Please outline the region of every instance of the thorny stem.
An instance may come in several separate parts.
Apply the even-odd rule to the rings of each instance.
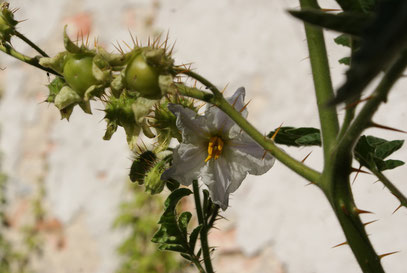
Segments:
[[[358,105],[358,101],[361,97],[359,94],[352,102],[348,102],[346,105],[345,116],[342,123],[337,139],[341,139],[353,120],[355,116],[356,109]],[[352,52],[351,59],[351,67],[353,63],[353,59],[352,57],[354,53],[359,45],[359,41],[358,43],[354,38],[350,38],[351,40],[351,54]]]
[[[49,73],[53,74],[53,75],[61,77],[61,75],[53,70],[42,66],[39,63],[39,62],[38,58],[32,58],[21,53],[12,48],[9,44],[3,43],[5,44],[0,43],[0,50],[13,57],[21,61],[36,67]]]
[[[321,128],[322,143],[323,147],[325,164],[330,164],[332,148],[336,143],[336,139],[339,129],[339,124],[335,107],[327,107],[326,104],[334,98],[334,94],[331,79],[329,65],[326,50],[323,32],[322,29],[305,23],[305,32],[306,34],[310,59],[317,103]],[[316,1],[317,0],[300,0],[301,8],[313,8],[320,9]]]
[[[382,103],[386,101],[389,91],[396,81],[401,75],[407,64],[407,52],[404,52],[386,73],[368,101],[365,104],[358,115],[350,125],[335,148],[333,155],[333,161],[331,166],[324,173],[327,180],[331,181],[326,193],[333,207],[343,229],[349,245],[364,272],[382,273],[384,270],[380,262],[380,258],[374,250],[364,228],[364,226],[360,219],[358,210],[355,205],[352,194],[349,181],[349,176],[352,159],[352,151],[362,132],[369,127],[372,117]]]
[[[200,82],[207,88],[212,91],[212,93],[216,96],[221,96],[221,93],[217,87],[212,83],[211,82],[200,75],[196,73],[189,69],[176,68],[176,72],[184,74]]]
[[[382,182],[384,186],[388,188],[388,189],[400,202],[400,206],[403,206],[407,208],[407,199],[389,179],[381,172],[377,170],[371,170],[376,177]]]
[[[382,102],[386,102],[388,94],[394,84],[400,77],[405,69],[407,65],[407,50],[401,54],[399,58],[390,68],[386,73],[377,87],[370,98],[363,107],[358,115],[349,127],[348,129],[339,143],[337,149],[347,149],[350,151],[356,143],[359,137],[364,130],[370,126],[372,117],[378,109]]]
[[[49,57],[45,52],[34,43],[25,36],[19,32],[17,31],[15,31],[15,36],[19,37],[21,39],[29,45],[44,57]]]
[[[198,184],[197,180],[193,180],[193,189],[194,197],[196,208],[198,221],[201,226],[202,224],[201,232],[200,230],[200,235],[201,247],[205,266],[207,273],[214,273],[212,265],[211,260],[208,243],[208,239],[207,235],[208,231],[208,227],[206,222],[203,216],[203,213],[200,198],[200,193]]]
[[[222,97],[215,98],[215,96],[211,94],[195,88],[188,87],[182,84],[176,84],[177,88],[180,94],[208,102],[215,105],[227,114],[244,131],[255,141],[278,160],[298,174],[309,181],[318,185],[320,176],[320,173],[303,164],[292,157],[276,146],[276,143],[262,134],[251,124],[231,105]]]

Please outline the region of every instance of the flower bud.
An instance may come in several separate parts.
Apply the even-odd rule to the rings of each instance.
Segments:
[[[132,182],[138,182],[139,185],[142,185],[144,182],[144,178],[146,174],[146,172],[150,170],[155,163],[157,157],[154,152],[150,151],[146,151],[142,153],[134,160],[132,164],[129,175]]]
[[[161,161],[156,164],[147,172],[145,177],[144,179],[146,190],[146,192],[150,192],[152,194],[157,194],[161,192],[162,192],[166,183],[164,180],[161,180],[161,176],[164,171],[165,171],[166,167],[166,163],[165,161]]]
[[[5,2],[3,2],[0,7],[1,11],[0,12],[0,39],[1,41],[10,42],[10,40],[11,36],[15,34],[15,27],[19,21],[15,21],[13,12],[9,10],[9,3]]]

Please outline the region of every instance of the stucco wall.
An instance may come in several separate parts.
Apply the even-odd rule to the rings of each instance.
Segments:
[[[20,9],[15,16],[26,20],[18,28],[53,55],[62,49],[62,26],[68,23],[71,34],[81,29],[90,31],[91,37],[99,37],[99,41],[111,49],[113,41],[129,41],[128,28],[142,40],[151,35],[169,30],[171,40],[176,42],[174,57],[177,64],[193,62],[193,67],[220,87],[228,85],[226,96],[240,86],[246,86],[248,100],[252,99],[249,109],[249,121],[266,133],[281,125],[319,127],[303,26],[287,14],[286,9],[299,7],[298,1],[240,0],[205,1],[191,0],[154,1],[140,0],[112,1],[46,0],[28,1],[16,0],[10,4]],[[42,272],[85,272],[111,273],[118,262],[114,247],[122,240],[122,234],[111,230],[111,224],[123,195],[130,155],[125,140],[124,132],[120,131],[108,142],[102,140],[105,127],[101,111],[94,111],[94,116],[86,115],[76,109],[69,122],[59,120],[59,114],[54,107],[42,102],[48,94],[45,85],[48,81],[45,74],[1,54],[1,84],[4,94],[0,103],[1,149],[4,155],[4,167],[11,179],[10,195],[14,201],[14,212],[19,210],[27,196],[32,195],[38,178],[44,180],[47,192],[46,207],[50,214],[62,224],[66,247],[57,252],[52,235],[47,243],[45,257],[35,265]],[[219,246],[215,260],[219,272],[289,272],[293,273],[330,272],[358,272],[359,268],[347,246],[331,249],[345,239],[330,208],[320,191],[278,163],[268,173],[260,177],[249,176],[231,199],[231,207],[224,214],[228,220],[220,223],[221,231],[212,232],[212,244]],[[392,214],[399,202],[371,176],[360,175],[354,184],[357,205],[361,208],[375,213],[362,218],[367,221],[380,219],[367,227],[378,253],[398,251],[402,253],[385,258],[382,263],[389,272],[405,273],[407,212],[403,208]],[[405,109],[407,80],[403,78],[399,82],[376,118],[375,122],[407,130]],[[332,43],[334,32],[326,35],[334,85],[338,86],[343,79],[344,67],[335,61],[347,54],[346,49]],[[321,169],[321,152],[319,148],[284,149],[300,160],[313,150],[306,162],[317,169]],[[407,194],[407,168],[399,168],[387,174]],[[369,129],[368,133],[392,139],[403,139],[406,135]],[[395,159],[407,160],[406,148],[394,154]],[[319,1],[324,8],[336,8],[335,2]],[[16,222],[23,221],[20,216],[16,215]],[[33,53],[25,45],[24,52]],[[22,48],[16,41],[15,47]],[[339,110],[341,118],[344,110]]]

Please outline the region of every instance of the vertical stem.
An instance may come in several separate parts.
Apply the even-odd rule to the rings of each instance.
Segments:
[[[200,193],[198,184],[197,180],[193,180],[193,189],[194,197],[196,208],[198,221],[201,226],[202,224],[202,228],[200,232],[201,247],[204,260],[204,262],[207,273],[214,273],[212,265],[211,260],[208,243],[207,233],[208,229],[207,228],[206,221],[204,220],[202,208],[200,198]]]
[[[305,30],[310,58],[312,71],[314,82],[318,109],[321,127],[322,139],[324,153],[325,163],[329,164],[332,148],[336,143],[336,139],[339,129],[339,124],[335,107],[331,107],[329,108],[326,106],[327,102],[333,99],[334,95],[330,74],[330,70],[326,50],[323,32],[321,28],[312,26],[308,24],[305,24]],[[311,8],[320,9],[316,0],[300,0],[301,8]]]

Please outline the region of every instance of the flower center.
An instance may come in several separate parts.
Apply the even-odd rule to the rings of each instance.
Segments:
[[[222,152],[222,151],[224,144],[223,140],[219,137],[218,136],[215,136],[211,137],[209,142],[208,145],[208,156],[205,160],[205,162],[207,162],[211,159],[214,158],[215,160],[218,159]]]

